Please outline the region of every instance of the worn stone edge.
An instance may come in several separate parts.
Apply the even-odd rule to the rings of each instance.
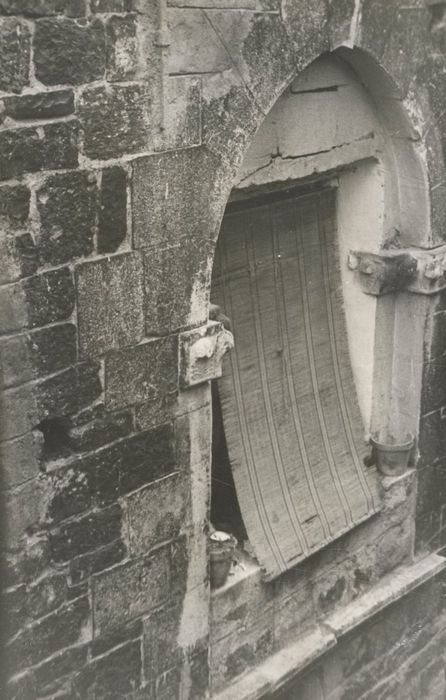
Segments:
[[[313,662],[338,643],[339,639],[382,610],[433,578],[446,568],[446,558],[436,554],[430,554],[406,566],[398,567],[382,579],[374,588],[329,616],[319,625],[303,636],[296,642],[278,651],[257,667],[212,696],[212,700],[256,700],[276,691]]]

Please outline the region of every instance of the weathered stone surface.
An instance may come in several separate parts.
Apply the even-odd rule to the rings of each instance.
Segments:
[[[434,465],[436,461],[446,455],[446,415],[444,409],[439,409],[421,417],[420,422],[420,429],[418,446],[420,453],[420,460],[417,465],[419,470]]]
[[[190,509],[189,505],[190,495],[186,480],[176,475],[171,475],[132,494],[127,500],[127,508],[129,527],[129,540],[131,552],[135,554],[144,554],[157,544],[175,537],[183,526],[187,525],[187,514]]]
[[[131,80],[135,75],[137,69],[138,49],[138,45],[136,33],[136,20],[134,16],[112,16],[108,21],[106,25],[107,57],[107,63],[106,74],[107,80],[111,82],[118,81]]]
[[[42,518],[43,506],[41,486],[38,479],[35,478],[13,489],[3,493],[2,501],[2,505],[5,521],[5,529],[3,541],[5,549],[16,549],[22,542],[22,538],[27,534],[31,534]]]
[[[39,211],[41,223],[41,238],[39,244],[39,253],[42,261],[55,265],[67,262],[79,257],[87,255],[93,251],[93,237],[96,220],[96,180],[87,171],[79,171],[49,176],[42,187],[37,191],[37,204]]]
[[[178,366],[177,347],[177,339],[172,337],[149,341],[124,351],[118,351],[107,356],[105,362],[106,380],[105,378],[106,405],[107,409],[121,408],[131,404],[142,403],[173,392],[177,389]]]
[[[0,0],[0,15],[22,15],[31,17],[48,16],[64,14],[70,17],[82,17],[85,13],[85,0]]]
[[[43,420],[73,414],[92,402],[98,397],[102,390],[98,375],[99,366],[89,363],[82,363],[38,382],[25,384],[15,388],[5,389],[3,393],[5,414],[2,426],[2,439],[5,440],[28,432]]]
[[[71,316],[75,303],[74,287],[71,273],[68,268],[62,268],[26,278],[21,284],[26,302],[29,327],[33,328],[65,320]]]
[[[98,698],[129,697],[128,693],[140,686],[141,680],[141,645],[138,640],[124,645],[105,656],[91,662],[76,678],[75,687],[78,697],[94,697]]]
[[[128,435],[133,429],[133,423],[132,414],[128,411],[124,411],[117,413],[109,413],[102,411],[100,415],[92,420],[71,426],[68,430],[67,436],[69,447],[77,452],[84,452],[97,449],[120,438]]]
[[[95,400],[101,394],[101,385],[98,377],[99,365],[85,362],[62,372],[35,385],[34,391],[37,402],[40,420],[52,417],[57,417],[74,413]]]
[[[201,144],[201,80],[187,76],[175,76],[168,79],[166,87],[163,144],[168,149],[188,147]]]
[[[96,13],[129,12],[135,9],[135,0],[92,0],[91,5],[91,12]]]
[[[0,133],[0,179],[4,180],[13,178],[27,172],[37,172],[43,170],[67,168],[75,168],[78,163],[78,151],[77,147],[78,125],[76,119],[64,122],[49,124],[40,127],[24,128],[13,130],[5,130]]]
[[[102,174],[100,196],[100,204],[97,239],[97,247],[99,253],[114,253],[125,239],[127,231],[127,176],[125,170],[117,166],[103,170]]]
[[[19,226],[25,222],[28,217],[29,211],[30,192],[27,186],[23,185],[5,185],[0,188],[0,222],[4,217],[6,225]]]
[[[288,597],[282,603],[275,606],[274,615],[274,631],[275,639],[280,645],[293,640],[305,630],[314,625],[316,617],[314,605],[310,586],[304,585],[297,589],[295,594]]]
[[[440,408],[446,405],[446,363],[444,356],[436,360],[433,360],[424,364],[423,373],[421,403],[421,414],[423,415]]]
[[[175,456],[172,427],[167,425],[118,440],[102,449],[69,462],[67,466],[48,473],[47,477],[51,484],[51,495],[47,500],[46,518],[55,523],[77,514],[87,511],[94,507],[102,507],[116,501],[118,497],[151,483],[175,471]]]
[[[66,602],[67,596],[67,580],[64,574],[47,575],[41,578],[27,587],[27,596],[25,608],[26,613],[29,619],[34,620],[38,619],[48,614],[59,607]]]
[[[74,112],[74,96],[72,90],[55,90],[55,91],[4,98],[3,102],[4,108],[4,115],[17,120],[40,119],[44,119],[67,116]]]
[[[143,631],[143,623],[141,619],[138,619],[126,624],[108,634],[97,637],[90,645],[92,658],[103,654],[126,642],[135,640],[142,637]]]
[[[82,93],[79,106],[79,114],[84,133],[84,141],[83,146],[85,155],[94,159],[108,159],[118,157],[125,153],[129,154],[152,149],[152,139],[150,132],[151,125],[149,105],[150,101],[147,90],[143,84],[132,84],[130,85],[113,85],[106,88],[101,86],[87,89]]]
[[[230,70],[232,66],[231,58],[212,25],[200,9],[184,9],[170,8],[167,12],[167,18],[175,51],[170,52],[167,66],[169,74],[196,74],[208,72],[220,72]]]
[[[164,395],[142,404],[135,407],[135,426],[137,430],[146,430],[161,423],[171,422],[173,418],[177,402],[177,391]]]
[[[209,147],[210,151],[228,160],[234,166],[239,164],[248,146],[257,125],[263,120],[264,116],[249,91],[237,75],[230,83],[220,74],[203,76],[201,121],[202,125],[202,141]]]
[[[105,37],[103,24],[96,19],[88,23],[79,23],[71,19],[60,17],[56,19],[43,19],[37,21],[34,39],[34,61],[36,76],[44,85],[71,84],[76,85],[103,78],[105,70]]]
[[[76,277],[78,306],[79,343],[82,356],[94,355],[98,356],[108,351],[136,344],[144,337],[143,301],[143,273],[141,257],[138,253],[129,253],[80,265],[77,269]]]
[[[89,602],[87,597],[81,597],[49,615],[33,626],[24,630],[7,648],[8,668],[15,671],[22,670],[28,666],[43,660],[62,648],[76,643],[80,641],[87,641],[91,634]]]
[[[182,243],[165,249],[145,248],[143,252],[145,292],[145,321],[146,335],[162,335],[202,323],[206,320],[206,276],[207,258],[204,247],[188,248]]]
[[[9,18],[5,19],[0,19],[0,91],[19,93],[28,84],[29,76],[30,48],[30,36],[28,26],[21,20],[14,18]]]
[[[2,373],[2,386],[7,387],[57,372],[75,363],[76,359],[76,328],[70,324],[63,324],[31,333],[0,339],[0,350]]]
[[[133,165],[133,222],[136,247],[151,246],[153,251],[160,249],[166,251],[168,247],[178,244],[184,240],[188,241],[190,255],[195,253],[194,243],[199,241],[201,245],[215,235],[222,211],[212,204],[219,192],[219,184],[215,181],[220,161],[205,148],[200,147],[168,152],[137,159]]]
[[[145,671],[147,678],[153,678],[180,663],[182,658],[182,651],[177,642],[178,634],[181,621],[182,610],[181,606],[173,606],[169,605],[162,609],[154,612],[149,617],[144,620],[144,657]]]
[[[119,489],[122,496],[154,481],[170,474],[175,470],[175,454],[173,440],[173,433],[171,425],[163,425],[135,436],[129,446],[132,450],[131,457],[123,467],[120,472]]]
[[[356,27],[352,27],[352,21],[354,17],[355,5],[355,0],[340,0],[336,3],[331,5],[328,17],[330,34],[330,44],[333,49],[352,40],[351,32],[356,30]]]
[[[94,602],[94,621],[95,637],[118,627],[132,619],[149,612],[168,598],[170,590],[170,571],[169,552],[168,548],[161,548],[151,555],[138,560],[130,561],[105,573],[96,575],[93,580]]]
[[[38,476],[43,440],[42,434],[36,430],[21,436],[15,439],[0,443],[0,462],[2,465],[2,475],[3,485],[5,488],[14,487]]]
[[[216,10],[212,15],[210,20],[215,31],[221,36],[227,37],[228,50],[240,76],[251,91],[258,105],[266,114],[298,70],[298,63],[303,53],[301,44],[297,57],[288,31],[284,31],[284,24],[279,16],[269,13],[249,13],[241,11],[228,12]],[[313,7],[309,8],[308,3],[299,11],[295,6],[303,3],[292,3],[292,12],[298,14],[301,25],[305,25],[306,15],[314,12]],[[305,27],[304,47],[311,39],[311,35],[306,34],[309,28]],[[324,50],[322,48],[311,56],[311,60]],[[285,6],[284,13],[290,9]]]
[[[69,689],[70,685],[67,681],[79,668],[83,667],[87,660],[88,647],[87,643],[83,645],[69,648],[52,657],[46,662],[38,666],[33,672],[34,678],[39,694],[46,694],[54,693],[58,699],[60,697],[64,698],[69,697]],[[68,696],[64,695],[64,684],[67,683],[68,689]]]
[[[121,507],[117,503],[109,508],[91,513],[79,519],[68,522],[51,531],[49,536],[53,560],[58,563],[67,561],[111,543],[120,538],[121,531],[122,515]]]

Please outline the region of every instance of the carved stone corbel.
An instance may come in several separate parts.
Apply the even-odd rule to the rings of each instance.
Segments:
[[[224,328],[221,322],[209,321],[206,325],[180,334],[179,339],[179,380],[181,389],[188,388],[213,379],[221,377],[222,371],[222,361],[225,353],[234,346],[233,334]]]
[[[368,294],[379,295],[402,291],[425,295],[434,294],[446,289],[446,246],[441,246],[431,249],[410,248],[390,250],[383,250],[378,253],[371,253],[363,251],[351,251],[348,257],[348,263],[349,269],[356,272],[363,291]]]

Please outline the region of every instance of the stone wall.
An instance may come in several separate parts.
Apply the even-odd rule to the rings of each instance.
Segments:
[[[1,230],[0,280],[2,381],[1,430],[4,572],[3,634],[8,640],[4,667],[10,679],[5,698],[75,698],[205,698],[208,686],[208,590],[206,544],[211,400],[207,383],[188,389],[179,380],[179,333],[206,323],[212,252],[226,202],[250,138],[283,90],[308,63],[344,42],[372,55],[394,78],[402,100],[416,124],[429,175],[432,226],[426,246],[439,244],[446,238],[444,157],[446,125],[445,3],[332,0],[243,0],[172,0],[0,0],[0,208]],[[444,353],[445,300],[435,299],[427,316],[421,422],[417,535],[420,550],[445,546],[445,440],[446,390]]]

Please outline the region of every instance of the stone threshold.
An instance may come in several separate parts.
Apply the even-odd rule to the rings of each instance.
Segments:
[[[256,668],[248,672],[217,693],[212,695],[213,700],[256,700],[267,697],[281,689],[304,669],[337,644],[339,639],[385,608],[437,575],[446,568],[446,559],[436,554],[429,554],[409,565],[399,567],[384,577],[372,589],[328,616],[316,627],[302,636],[295,642],[274,653]]]

